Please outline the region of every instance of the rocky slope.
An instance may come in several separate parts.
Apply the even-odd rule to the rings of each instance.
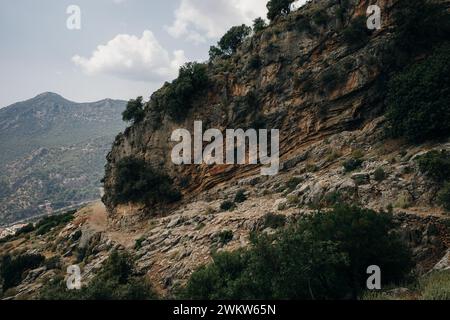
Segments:
[[[267,28],[246,41],[230,60],[216,60],[207,67],[211,83],[207,91],[195,99],[193,107],[181,123],[173,121],[161,106],[167,85],[153,95],[147,107],[144,121],[131,127],[118,136],[109,155],[106,170],[104,206],[98,202],[79,211],[72,222],[43,236],[20,237],[0,246],[0,254],[19,252],[38,252],[48,257],[61,256],[63,266],[77,262],[83,270],[83,281],[89,281],[113,249],[127,250],[135,256],[139,274],[147,276],[162,297],[170,297],[195,269],[211,260],[211,251],[231,250],[247,246],[251,231],[274,232],[273,228],[265,223],[267,214],[284,215],[290,222],[318,207],[331,207],[338,199],[378,210],[392,208],[399,226],[397,230],[412,249],[417,271],[421,275],[432,269],[449,269],[450,225],[448,215],[436,202],[437,185],[418,170],[416,157],[430,150],[450,149],[450,141],[414,145],[385,137],[384,96],[380,83],[386,75],[384,61],[386,48],[396,31],[393,17],[398,1],[379,1],[383,14],[383,28],[371,34],[367,42],[355,47],[344,40],[343,31],[358,15],[364,15],[370,0],[351,0],[344,12],[340,1],[312,1],[298,11],[279,18]],[[206,128],[251,128],[255,126],[280,129],[281,172],[273,177],[261,177],[258,166],[174,166],[170,159],[172,145],[169,141],[173,129],[185,128],[191,131],[195,120],[202,120]],[[128,155],[141,158],[162,172],[170,174],[183,192],[183,200],[177,204],[157,208],[134,203],[114,205],[115,165]],[[29,272],[24,281],[6,296],[13,298],[34,298],[41,286],[62,272],[63,268],[43,267]],[[230,211],[221,209],[222,202],[233,200],[238,191],[244,192],[247,199]],[[361,159],[361,166],[349,173],[343,167],[343,163],[350,159]],[[314,18],[318,11],[327,13],[326,24]],[[227,242],[220,239],[225,230],[233,236]],[[257,69],[252,62],[256,57],[262,62]],[[375,173],[381,168],[384,173],[382,179]],[[80,261],[79,252],[88,252]]]

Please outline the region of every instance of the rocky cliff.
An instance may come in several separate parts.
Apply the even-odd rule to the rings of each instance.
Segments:
[[[108,159],[105,183],[105,204],[112,213],[116,210],[112,200],[114,196],[114,172],[116,163],[127,156],[140,158],[175,178],[175,184],[183,184],[185,198],[220,185],[226,185],[233,181],[256,175],[258,168],[252,165],[246,166],[177,166],[172,164],[170,156],[173,145],[169,140],[173,130],[184,127],[193,133],[194,121],[203,120],[204,129],[217,128],[223,131],[228,128],[264,128],[280,130],[280,153],[282,166],[285,170],[291,169],[301,162],[315,162],[314,154],[309,159],[306,155],[313,145],[335,135],[344,133],[350,137],[355,130],[369,130],[374,133],[383,120],[376,118],[382,114],[384,94],[381,83],[386,75],[385,59],[396,28],[392,15],[396,8],[396,1],[381,1],[383,28],[372,33],[366,42],[360,44],[348,43],[344,38],[344,30],[359,16],[364,16],[370,1],[348,1],[345,7],[340,1],[314,1],[285,17],[281,17],[267,28],[248,39],[231,58],[215,60],[207,65],[210,84],[206,92],[196,98],[184,121],[173,121],[164,109],[163,100],[168,84],[153,94],[147,106],[145,120],[127,129],[125,133],[117,137]],[[349,154],[358,145],[352,145],[350,138],[341,138],[338,144],[329,144],[344,156]],[[368,138],[366,134],[363,149],[372,148],[379,139],[374,135]],[[323,154],[317,154],[317,158],[324,160]],[[325,153],[330,150],[324,147],[320,152]],[[323,20],[316,18],[319,11]]]

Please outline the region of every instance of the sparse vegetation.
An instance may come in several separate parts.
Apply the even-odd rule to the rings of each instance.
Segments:
[[[76,211],[77,210],[73,210],[66,213],[59,215],[49,216],[42,219],[37,223],[35,227],[36,233],[38,235],[43,235],[47,233],[54,228],[59,227],[57,226],[65,225],[70,222],[73,218]]]
[[[155,299],[156,296],[151,287],[145,279],[134,276],[134,267],[133,262],[129,255],[114,251],[105,263],[102,268],[90,282],[80,290],[67,290],[65,282],[63,278],[55,279],[43,288],[39,299],[46,300],[144,300]]]
[[[450,300],[450,270],[445,270],[447,271],[433,272],[420,281],[421,300]]]

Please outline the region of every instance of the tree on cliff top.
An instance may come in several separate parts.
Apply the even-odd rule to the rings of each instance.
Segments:
[[[295,0],[270,0],[267,4],[268,13],[267,15],[268,19],[272,21],[278,16],[282,13],[284,13],[288,14],[290,11],[290,7],[291,3],[295,2]]]

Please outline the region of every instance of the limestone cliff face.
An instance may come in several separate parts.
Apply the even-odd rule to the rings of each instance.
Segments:
[[[183,190],[186,198],[220,184],[255,174],[257,166],[174,166],[170,160],[171,148],[175,145],[169,141],[172,131],[178,128],[185,128],[192,132],[194,121],[203,120],[204,129],[253,128],[262,122],[264,127],[280,130],[280,160],[288,163],[303,153],[313,143],[339,132],[358,129],[378,115],[383,107],[383,94],[379,92],[378,81],[383,69],[382,62],[385,47],[394,32],[391,18],[392,8],[396,1],[379,1],[383,14],[383,29],[373,33],[366,44],[356,47],[343,41],[343,31],[355,17],[363,15],[371,1],[351,0],[347,8],[343,8],[339,1],[314,1],[299,10],[285,17],[281,17],[262,32],[256,34],[245,42],[234,56],[228,59],[216,60],[208,65],[210,85],[203,95],[197,97],[185,120],[180,123],[172,121],[160,104],[165,87],[154,93],[148,105],[145,120],[117,137],[109,156],[106,171],[104,202],[112,213],[115,209],[111,200],[113,191],[115,163],[122,158],[131,155],[141,158],[174,177],[177,184],[188,179],[188,186]],[[329,17],[324,24],[319,24],[314,17],[320,11]],[[256,67],[252,63],[255,59],[261,63]]]

